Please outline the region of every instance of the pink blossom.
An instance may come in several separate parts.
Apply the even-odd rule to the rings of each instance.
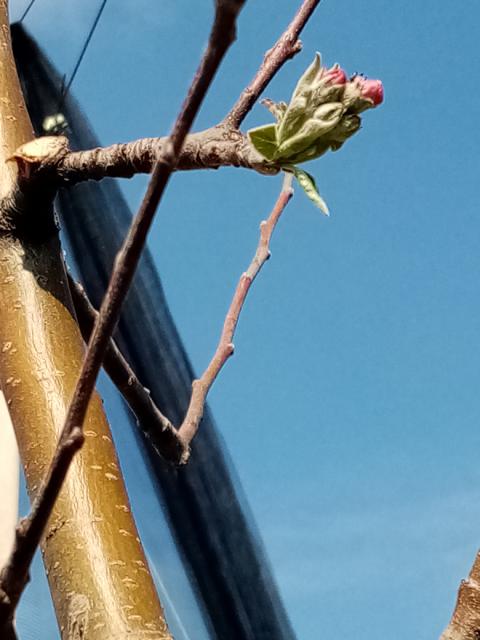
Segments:
[[[359,85],[362,97],[372,100],[374,106],[380,105],[383,101],[384,94],[382,82],[379,80],[374,80],[366,79],[361,76],[357,76],[356,79]]]
[[[345,72],[342,68],[335,64],[332,68],[327,70],[324,77],[325,82],[329,84],[338,85],[344,85],[347,81],[347,76]]]

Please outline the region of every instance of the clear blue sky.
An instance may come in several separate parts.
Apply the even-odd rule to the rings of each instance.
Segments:
[[[333,214],[326,220],[298,191],[274,237],[271,258],[252,291],[238,329],[235,354],[213,390],[210,402],[256,519],[298,639],[351,638],[358,640],[429,640],[438,636],[450,617],[460,579],[466,575],[480,545],[480,403],[479,390],[480,270],[478,198],[479,94],[475,81],[480,75],[478,44],[479,2],[472,0],[459,3],[323,0],[304,34],[304,52],[286,65],[265,94],[275,99],[288,99],[297,77],[318,49],[328,64],[339,62],[349,73],[362,72],[385,83],[385,104],[364,116],[363,129],[340,150],[309,165]],[[222,319],[239,275],[248,264],[257,241],[258,222],[270,211],[280,180],[230,168],[216,172],[177,175],[172,181],[149,240],[179,329],[197,372],[205,366],[217,341]],[[110,1],[73,88],[104,144],[168,132],[203,47],[211,17],[212,0]],[[197,129],[213,125],[225,114],[299,4],[299,0],[249,1],[239,23],[239,38],[222,68],[196,124]],[[99,1],[38,0],[25,22],[63,72],[70,73]],[[133,210],[139,203],[146,179],[140,177],[123,185]],[[258,106],[246,122],[247,128],[270,121],[268,113]],[[19,15],[27,0],[12,1],[12,19]],[[131,493],[138,492],[138,479],[131,474]],[[123,457],[126,469],[134,463]]]

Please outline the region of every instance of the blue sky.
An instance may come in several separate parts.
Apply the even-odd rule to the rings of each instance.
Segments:
[[[265,94],[274,99],[288,99],[297,78],[318,49],[328,65],[338,61],[349,73],[362,72],[385,83],[385,104],[364,116],[363,129],[340,150],[308,165],[333,213],[327,220],[297,191],[274,236],[271,259],[255,284],[241,318],[235,342],[236,353],[212,391],[210,402],[263,538],[288,612],[300,640],[354,636],[356,640],[430,639],[438,636],[450,617],[460,579],[467,574],[480,543],[479,394],[480,266],[477,188],[480,100],[474,81],[480,73],[477,37],[480,6],[473,0],[457,3],[323,0],[303,35],[304,51],[284,67]],[[162,277],[174,317],[197,372],[203,368],[212,354],[233,288],[255,250],[259,221],[269,213],[279,188],[279,180],[236,169],[178,175],[172,180],[148,242]],[[104,144],[165,133],[169,130],[205,42],[211,16],[212,0],[116,1],[108,5],[73,88]],[[223,117],[299,4],[296,0],[250,0],[240,20],[238,41],[227,57],[194,128],[208,127]],[[62,71],[70,73],[99,2],[38,0],[25,22]],[[131,208],[137,209],[146,181],[141,177],[123,184]],[[269,114],[259,105],[245,124],[246,128],[269,122]],[[27,1],[12,1],[12,19],[19,15]],[[138,492],[138,479],[132,476],[130,492]]]

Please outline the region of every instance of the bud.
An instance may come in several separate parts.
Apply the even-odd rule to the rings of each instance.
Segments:
[[[380,80],[370,80],[359,76],[358,79],[360,80],[359,87],[360,85],[361,96],[372,101],[374,106],[377,106],[383,102],[383,86]]]
[[[367,79],[360,75],[355,75],[348,79],[344,70],[337,63],[328,69],[321,65],[320,55],[316,54],[315,59],[300,78],[288,104],[269,101],[264,102],[277,119],[276,124],[257,128],[248,132],[249,138],[254,147],[268,160],[283,166],[316,158],[330,149],[335,151],[360,128],[361,121],[359,114],[382,103],[383,99],[383,87],[381,81]]]

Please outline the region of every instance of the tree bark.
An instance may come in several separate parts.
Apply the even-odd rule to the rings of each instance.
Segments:
[[[479,640],[480,636],[480,552],[478,552],[467,580],[462,580],[458,593],[455,609],[451,620],[448,626],[443,633],[440,640]]]
[[[7,161],[17,148],[34,137],[20,89],[10,46],[7,0],[0,0],[0,364],[0,383],[3,388],[16,434],[30,498],[35,496],[51,460],[79,372],[84,350],[71,302],[52,205],[52,194],[38,190],[33,200],[20,190],[16,164]],[[99,397],[95,395],[91,400],[85,424],[85,444],[73,463],[50,521],[42,547],[42,551],[62,638],[89,640],[170,638],[132,515],[110,432]]]

